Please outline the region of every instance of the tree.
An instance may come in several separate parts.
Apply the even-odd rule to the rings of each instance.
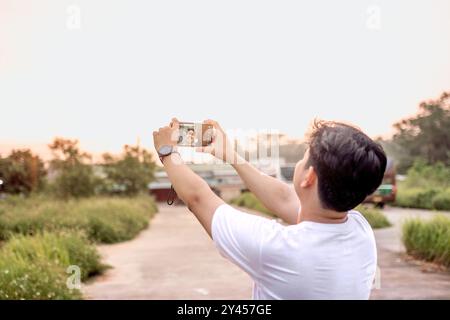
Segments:
[[[94,174],[92,165],[85,163],[92,158],[89,154],[80,151],[78,140],[72,140],[61,138],[55,138],[55,140],[49,146],[49,147],[53,154],[54,158],[51,162],[51,170],[55,172],[56,177],[52,185],[53,192],[59,197],[64,198],[75,197],[75,198],[92,196],[95,192],[95,189],[99,181]]]
[[[400,172],[405,171],[417,160],[422,160],[429,164],[435,164],[440,162],[447,166],[450,165],[450,93],[444,92],[439,99],[422,102],[419,107],[419,111],[417,115],[403,120],[393,125],[396,131],[391,141],[384,144],[388,152],[393,153],[398,163],[398,168]]]
[[[153,179],[153,175],[155,168],[155,163],[150,152],[138,146],[133,146],[125,145],[122,156],[116,157],[109,154],[104,154],[103,157],[104,162],[103,166],[107,179],[106,191],[132,196],[146,190],[149,182]]]
[[[33,155],[31,151],[27,149],[23,150],[13,150],[9,156],[5,158],[0,158],[0,179],[3,181],[2,188],[6,193],[20,194],[28,194],[34,191],[41,189],[44,183],[46,172],[43,161],[36,155]]]

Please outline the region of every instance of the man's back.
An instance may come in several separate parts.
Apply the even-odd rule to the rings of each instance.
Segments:
[[[283,226],[275,221],[241,212],[227,205],[221,205],[213,216],[212,231],[213,238],[220,252],[247,272],[254,279],[253,299],[368,299],[375,274],[377,261],[375,240],[370,226],[362,215],[355,211],[349,211],[347,222],[338,224],[327,224],[305,221],[297,225]]]

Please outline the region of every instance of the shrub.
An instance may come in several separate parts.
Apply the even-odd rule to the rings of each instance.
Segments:
[[[379,228],[383,228],[391,226],[391,224],[384,214],[380,210],[373,208],[367,207],[369,206],[359,205],[355,210],[359,211],[366,219],[368,221],[372,228],[376,229]]]
[[[434,189],[422,189],[414,188],[412,189],[400,188],[396,198],[396,205],[403,207],[419,208],[428,209],[432,209],[432,203],[433,197],[439,192]]]
[[[263,206],[253,193],[249,192],[244,192],[238,197],[232,200],[231,204],[238,206],[244,207],[255,210],[259,212],[265,213],[269,215],[274,216],[268,209]],[[365,206],[360,206],[355,209],[362,213],[372,227],[373,228],[382,228],[387,227],[391,225],[390,223],[380,210],[372,208]]]
[[[413,166],[409,169],[407,173],[407,177],[404,183],[406,188],[435,189],[439,189],[441,190],[450,187],[450,167],[440,163],[433,165],[428,165],[420,161],[416,161]]]
[[[89,276],[97,274],[103,271],[104,267],[100,262],[100,257],[95,247],[91,245],[86,236],[79,232],[68,232],[54,233],[44,232],[33,236],[15,235],[0,249],[0,254],[12,254],[27,259],[31,262],[46,260],[66,268],[71,265],[76,265],[80,267],[81,271],[82,280],[86,280]]]
[[[24,299],[31,299],[35,300],[40,299],[81,299],[81,293],[77,290],[71,290],[66,287],[66,277],[62,268],[48,262],[36,262],[32,264],[25,260],[12,256],[7,256],[2,254],[0,258],[0,300],[11,299],[15,300]]]
[[[406,180],[398,185],[399,189],[396,198],[396,205],[404,207],[445,210],[450,210],[450,167],[440,163],[433,165],[428,165],[422,162],[416,162],[408,171]]]
[[[244,192],[239,196],[231,201],[230,203],[234,205],[244,207],[263,213],[273,216],[275,215],[263,205],[256,197],[253,193],[249,192]]]
[[[441,210],[450,210],[450,189],[447,189],[442,191],[433,197],[432,202],[432,206],[434,209]]]
[[[403,207],[416,208],[430,209],[443,210],[450,210],[450,189],[439,190],[437,189],[423,189],[413,188],[409,189],[401,187],[397,195],[396,200],[396,205]]]
[[[97,184],[100,182],[94,174],[93,167],[85,164],[81,163],[59,169],[58,174],[54,181],[49,186],[51,192],[57,197],[63,199],[89,197],[94,195]]]
[[[408,220],[403,225],[403,232],[402,239],[407,251],[407,253],[418,258],[442,264],[447,267],[450,267],[450,218],[439,215],[428,221],[424,221],[417,218]]]
[[[14,234],[32,235],[43,231],[82,230],[90,240],[106,243],[112,243],[131,239],[148,226],[149,219],[156,211],[156,206],[152,199],[147,196],[132,198],[93,198],[89,199],[64,201],[35,198],[27,199],[9,206],[8,202],[0,203],[0,239],[6,240]]]
[[[85,236],[79,233],[63,233],[57,234],[45,232],[31,237],[20,235],[13,236],[0,250],[0,299],[76,299],[81,298],[80,292],[74,289],[70,290],[66,284],[67,275],[66,270],[68,266],[75,265],[79,267],[81,272],[81,280],[85,280],[90,276],[102,272],[106,266],[101,264],[99,255],[95,247],[91,245]]]

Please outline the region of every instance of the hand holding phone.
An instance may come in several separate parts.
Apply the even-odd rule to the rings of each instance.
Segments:
[[[214,128],[212,124],[203,123],[185,122],[179,122],[179,135],[177,145],[185,147],[205,147],[210,145],[213,141],[214,132]]]

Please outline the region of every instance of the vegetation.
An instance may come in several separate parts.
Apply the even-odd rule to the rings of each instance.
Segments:
[[[96,249],[82,233],[61,233],[57,234],[45,232],[32,236],[15,235],[0,249],[0,299],[78,299],[82,297],[78,289],[70,289],[66,283],[68,276],[66,269],[70,266],[78,266],[81,272],[79,280],[84,280],[92,275],[102,272],[106,266],[101,264],[99,255]]]
[[[372,227],[373,228],[381,228],[388,227],[391,225],[385,216],[380,210],[366,206],[361,205],[356,208],[367,220]],[[244,207],[260,212],[273,216],[276,216],[262,205],[262,204],[256,197],[253,193],[249,192],[244,192],[238,197],[232,200],[231,204],[238,206]]]
[[[32,154],[30,150],[13,150],[9,156],[5,158],[0,158],[0,178],[4,184],[0,185],[0,192],[2,191],[13,194],[30,194],[31,192],[41,190],[44,185],[44,178],[46,173],[43,161],[37,156]]]
[[[399,186],[396,201],[396,205],[405,207],[443,210],[450,210],[450,167],[440,163],[433,165],[428,165],[421,161],[417,161],[408,171],[406,180],[399,184]]]
[[[99,181],[94,174],[93,167],[87,162],[91,160],[91,156],[84,152],[80,151],[77,140],[70,140],[57,137],[49,147],[55,157],[50,164],[50,170],[56,173],[56,177],[51,184],[51,190],[54,195],[60,198],[67,199],[71,197],[79,198],[92,196],[95,193],[96,185]]]
[[[382,141],[383,146],[388,154],[396,160],[397,168],[400,173],[404,173],[418,160],[430,165],[441,163],[445,166],[450,166],[450,93],[445,91],[439,99],[422,102],[419,107],[419,112],[414,116],[403,120],[393,125],[396,132],[391,140],[387,141]]]
[[[115,157],[109,154],[104,154],[103,157],[104,162],[103,166],[106,176],[103,185],[103,192],[109,193],[122,194],[128,196],[134,196],[146,189],[149,182],[153,179],[153,175],[155,168],[155,164],[151,155],[148,151],[137,146],[130,146],[126,145],[122,155],[118,157]]]
[[[16,234],[31,235],[46,231],[74,230],[83,231],[91,241],[106,243],[113,243],[131,239],[148,226],[149,219],[157,210],[154,201],[146,195],[134,198],[93,198],[67,201],[48,199],[42,196],[36,196],[28,199],[23,199],[19,197],[9,197],[0,202],[0,239],[5,240]]]
[[[6,158],[0,158],[0,246],[0,299],[79,299],[83,297],[78,289],[68,285],[68,281],[72,279],[72,272],[79,270],[79,281],[101,272],[104,268],[94,243],[113,243],[131,239],[148,226],[149,219],[157,210],[155,203],[150,197],[139,194],[147,189],[147,185],[152,179],[155,165],[149,152],[139,147],[125,146],[123,155],[116,157],[109,155],[104,155],[104,163],[94,165],[90,155],[80,150],[77,140],[57,138],[49,145],[54,157],[50,162],[48,176],[41,158],[34,155],[28,150],[15,150]],[[111,195],[123,195],[128,197],[111,197]]]
[[[365,218],[369,223],[373,229],[383,228],[391,226],[391,224],[384,214],[383,214],[381,210],[364,205],[359,205],[355,210],[359,211]]]
[[[250,192],[243,192],[241,195],[236,198],[231,200],[230,203],[234,205],[244,207],[263,213],[273,216],[276,216],[266,208],[254,194]]]
[[[411,219],[405,222],[403,226],[403,242],[406,248],[408,254],[424,260],[438,263],[450,268],[450,218],[443,216],[435,216],[432,220],[426,221],[418,219]]]
[[[105,266],[101,264],[99,255],[93,242],[112,243],[130,239],[147,226],[149,219],[156,211],[156,207],[152,199],[147,196],[131,198],[98,198],[76,199],[65,201],[35,195],[28,198],[17,196],[10,196],[0,201],[0,239],[6,241],[0,249],[0,299],[82,299],[80,290],[69,288],[66,283],[70,276],[67,272],[68,266],[78,266],[80,271],[80,281],[103,271]]]

